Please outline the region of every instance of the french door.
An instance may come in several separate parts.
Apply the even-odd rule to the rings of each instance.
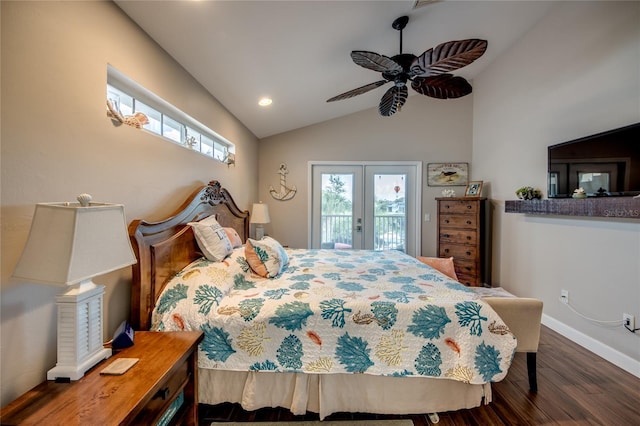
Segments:
[[[420,253],[421,162],[310,162],[310,230],[309,235],[311,248],[328,248],[388,250],[399,250],[414,256]]]

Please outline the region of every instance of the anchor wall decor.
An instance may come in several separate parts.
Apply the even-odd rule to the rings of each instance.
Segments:
[[[278,174],[280,174],[280,189],[278,193],[271,185],[269,191],[272,197],[277,200],[284,201],[292,199],[295,195],[297,191],[296,186],[288,187],[286,185],[286,176],[289,172],[285,163],[280,163]]]

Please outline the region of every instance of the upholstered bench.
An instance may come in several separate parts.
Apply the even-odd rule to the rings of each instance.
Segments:
[[[508,297],[482,297],[498,314],[516,337],[517,339],[517,352],[525,352],[527,357],[527,367],[530,390],[532,392],[537,392],[536,358],[539,342],[542,310],[543,308],[543,302],[539,300],[530,298]]]

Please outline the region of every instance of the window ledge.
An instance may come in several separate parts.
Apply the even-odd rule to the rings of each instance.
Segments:
[[[624,197],[616,197],[614,198],[558,199],[530,200],[511,200],[505,201],[505,213],[519,213],[539,215],[558,216],[578,216],[629,219],[633,219],[640,220],[640,198]]]

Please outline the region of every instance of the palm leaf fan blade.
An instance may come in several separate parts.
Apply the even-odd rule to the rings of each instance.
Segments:
[[[407,86],[403,85],[401,86],[394,86],[389,89],[383,96],[379,105],[379,111],[380,115],[385,116],[390,116],[396,113],[403,106],[407,99],[408,95],[408,91]]]
[[[398,73],[404,71],[400,65],[390,58],[373,52],[363,51],[351,51],[351,59],[358,65],[371,70],[381,72]]]
[[[331,102],[350,98],[358,95],[363,94],[378,87],[388,82],[385,80],[381,80],[376,82],[368,84],[341,94],[333,97],[327,100],[326,102]]]
[[[427,50],[414,61],[411,66],[411,71],[414,75],[424,77],[446,73],[456,70],[470,64],[483,55],[487,47],[487,41],[479,39],[466,39],[468,40],[453,41],[442,43],[435,48]]]
[[[450,99],[462,97],[472,93],[472,88],[468,81],[462,77],[456,76],[449,74],[443,74],[429,77],[416,77],[412,83],[412,88],[419,93],[433,98],[442,99]]]

